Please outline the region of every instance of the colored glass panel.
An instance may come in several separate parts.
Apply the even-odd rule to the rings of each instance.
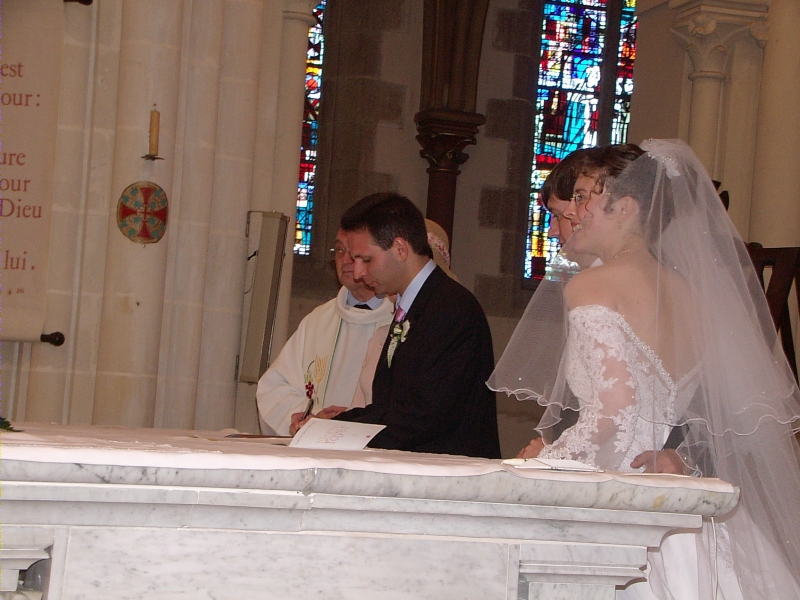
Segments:
[[[630,106],[633,89],[633,70],[636,52],[635,47],[636,41],[637,21],[635,15],[635,0],[624,0],[620,26],[620,42],[618,54],[617,76],[613,119],[611,131],[611,144],[626,143],[630,114]]]
[[[524,271],[524,277],[539,279],[544,275],[546,264],[554,258],[559,248],[557,239],[547,237],[550,216],[540,204],[539,192],[547,176],[555,165],[573,150],[597,145],[598,107],[601,85],[601,68],[607,21],[606,0],[559,0],[546,2],[544,10],[536,107],[530,201],[528,215],[528,232]],[[611,137],[612,143],[622,143],[626,140],[633,81],[633,64],[635,57],[636,20],[634,14],[635,0],[624,0],[622,17],[618,25],[621,33]]]
[[[322,81],[321,82],[324,51],[323,23],[326,0],[322,0],[312,12],[317,22],[309,29],[305,84],[305,97],[300,154],[301,155],[299,173],[294,250],[295,254],[306,255],[310,253],[312,232],[318,134],[318,118],[320,106]]]

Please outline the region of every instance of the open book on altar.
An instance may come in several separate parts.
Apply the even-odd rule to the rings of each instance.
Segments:
[[[602,470],[590,465],[575,460],[567,459],[550,459],[528,458],[513,458],[504,460],[501,463],[511,466],[522,469],[547,470],[585,472],[602,472]]]

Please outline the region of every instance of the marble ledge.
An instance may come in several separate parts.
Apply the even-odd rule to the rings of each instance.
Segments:
[[[147,486],[92,484],[64,484],[5,481],[3,485],[3,510],[6,523],[25,523],[43,526],[168,527],[297,533],[347,530],[369,534],[390,534],[402,531],[409,535],[456,536],[466,538],[507,538],[549,540],[570,539],[577,542],[597,542],[602,543],[659,545],[661,537],[668,529],[679,527],[688,529],[700,527],[700,515],[551,506],[527,506],[514,504],[365,496],[349,496],[277,491],[184,489]],[[592,523],[591,531],[585,528],[587,522]]]
[[[617,473],[574,473],[518,469],[493,460],[381,450],[351,451],[307,450],[272,445],[256,440],[229,439],[224,432],[212,432],[82,426],[14,424],[25,431],[0,434],[2,449],[2,481],[100,485],[96,493],[113,493],[114,486],[152,488],[147,494],[178,494],[187,488],[195,489],[200,496],[192,503],[233,501],[230,490],[254,492],[235,496],[235,502],[257,502],[258,492],[281,492],[309,497],[360,497],[516,505],[653,512],[721,516],[731,511],[738,501],[738,489],[719,480]],[[271,494],[268,502],[276,502],[279,495]]]
[[[731,488],[728,493],[688,487],[661,488],[611,480],[561,481],[551,475],[542,479],[518,477],[505,471],[497,471],[481,475],[443,477],[439,476],[407,475],[340,469],[311,468],[296,470],[255,471],[231,469],[219,470],[186,469],[162,467],[135,467],[115,465],[48,463],[2,459],[2,482],[47,482],[188,488],[259,490],[298,492],[304,495],[318,494],[480,502],[561,507],[651,511],[698,514],[704,516],[721,516],[731,511],[738,501],[738,490]]]

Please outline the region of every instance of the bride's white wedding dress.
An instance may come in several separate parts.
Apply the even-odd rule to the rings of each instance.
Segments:
[[[573,458],[607,470],[632,471],[630,463],[639,453],[663,446],[676,419],[689,404],[697,387],[696,368],[675,381],[665,370],[655,352],[640,340],[621,315],[603,306],[587,305],[570,310],[565,365],[567,382],[580,403],[579,421],[540,453],[541,458]],[[648,582],[635,583],[617,592],[617,598],[663,598],[681,600],[716,598],[720,600],[740,600],[742,596],[733,567],[729,539],[724,524],[708,521],[700,533],[678,533],[667,537],[659,551],[651,553],[647,572]],[[720,583],[716,597],[707,595],[713,587],[710,577]]]
[[[570,311],[565,365],[567,381],[573,393],[580,401],[580,417],[576,425],[566,430],[557,441],[543,450],[542,458],[573,458],[607,470],[630,471],[629,463],[642,452],[663,447],[676,419],[688,405],[698,384],[691,371],[677,382],[666,372],[656,354],[639,339],[621,315],[603,306],[590,305],[578,307]]]
[[[659,550],[649,553],[648,581],[619,591],[618,597],[714,600],[800,600],[800,590],[793,574],[800,573],[800,524],[797,509],[800,492],[800,448],[794,435],[800,421],[800,391],[787,361],[772,352],[779,342],[764,294],[745,246],[726,213],[705,168],[686,144],[678,140],[647,140],[638,159],[630,147],[608,147],[588,156],[580,175],[595,179],[598,204],[582,206],[578,230],[565,245],[565,257],[573,251],[615,259],[622,248],[635,249],[643,244],[659,266],[654,284],[624,267],[651,272],[644,255],[630,254],[609,269],[573,281],[573,269],[557,264],[550,268],[533,296],[488,383],[490,388],[547,407],[538,429],[545,434],[555,425],[560,409],[580,408],[578,423],[542,451],[541,457],[570,457],[610,470],[630,471],[630,462],[642,451],[662,449],[673,425],[681,425],[685,438],[681,451],[707,475],[718,476],[741,489],[738,508],[719,522],[707,521],[701,533],[682,533],[666,537]],[[591,302],[614,297],[625,307],[620,314]],[[568,294],[572,300],[586,299],[583,305],[565,312],[567,287],[576,282]],[[628,207],[639,223],[625,221]]]

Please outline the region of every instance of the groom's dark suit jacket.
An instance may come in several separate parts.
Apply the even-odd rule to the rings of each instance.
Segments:
[[[425,281],[406,316],[410,326],[406,339],[397,346],[390,367],[386,358],[391,332],[384,345],[374,378],[372,405],[348,410],[335,418],[343,420],[387,425],[370,443],[370,447],[493,458],[500,458],[495,396],[485,384],[494,367],[491,335],[485,315],[479,303],[471,293],[437,267]]]

